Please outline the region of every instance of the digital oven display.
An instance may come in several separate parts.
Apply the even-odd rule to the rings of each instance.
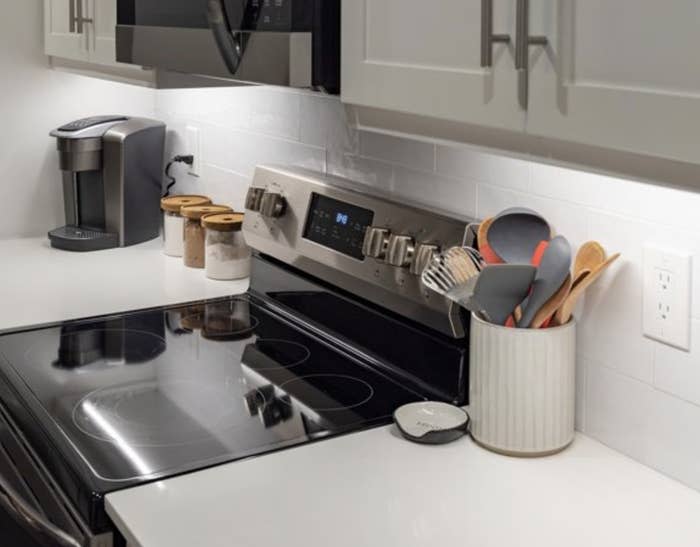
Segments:
[[[307,239],[359,260],[363,260],[362,247],[366,228],[371,226],[374,216],[373,211],[356,206],[314,193],[312,197],[307,221],[303,237]]]

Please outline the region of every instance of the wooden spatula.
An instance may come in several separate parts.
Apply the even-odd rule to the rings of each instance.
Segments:
[[[620,253],[616,253],[600,264],[583,278],[572,289],[562,305],[556,312],[553,323],[557,325],[562,325],[567,323],[571,317],[578,300],[588,287],[594,283],[600,276],[620,255]]]
[[[540,309],[535,315],[530,325],[530,328],[542,328],[545,324],[561,307],[570,293],[572,278],[571,274],[569,274],[559,289]]]

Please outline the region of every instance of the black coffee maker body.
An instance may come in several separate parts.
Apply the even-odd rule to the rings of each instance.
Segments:
[[[98,116],[69,123],[51,132],[51,136],[56,138],[62,174],[66,225],[49,232],[48,237],[53,247],[73,251],[90,251],[137,244],[158,237],[160,228],[160,201],[162,189],[162,170],[166,127],[162,122],[141,118],[131,118],[123,116]]]

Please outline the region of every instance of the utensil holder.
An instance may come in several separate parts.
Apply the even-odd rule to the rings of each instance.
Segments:
[[[486,322],[473,314],[470,335],[470,399],[471,435],[477,443],[490,450],[511,456],[541,456],[553,454],[567,447],[574,439],[576,324],[573,319],[565,325],[546,329],[526,329],[508,328]]]

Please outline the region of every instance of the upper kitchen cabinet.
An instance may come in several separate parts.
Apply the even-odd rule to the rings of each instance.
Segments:
[[[89,53],[90,61],[99,64],[116,64],[116,37],[117,11],[116,0],[89,0],[89,17],[94,21],[90,38],[91,42],[89,49]]]
[[[76,60],[87,60],[87,43],[83,21],[80,26],[82,31],[78,31],[78,20],[79,14],[76,0],[44,0],[45,54]],[[78,5],[82,9],[83,3]]]
[[[700,164],[700,2],[693,0],[532,0],[529,17],[530,35],[547,36],[547,47],[529,47],[530,85],[527,132],[531,134],[687,162]]]
[[[117,0],[44,0],[45,18],[45,53],[51,56],[103,65],[116,65],[116,46],[115,33],[117,13]]]
[[[517,101],[517,80],[512,49],[506,36],[515,23],[515,2],[511,0],[376,0],[345,0],[342,5],[342,101],[351,104],[446,120],[519,131],[524,130],[525,116]]]

